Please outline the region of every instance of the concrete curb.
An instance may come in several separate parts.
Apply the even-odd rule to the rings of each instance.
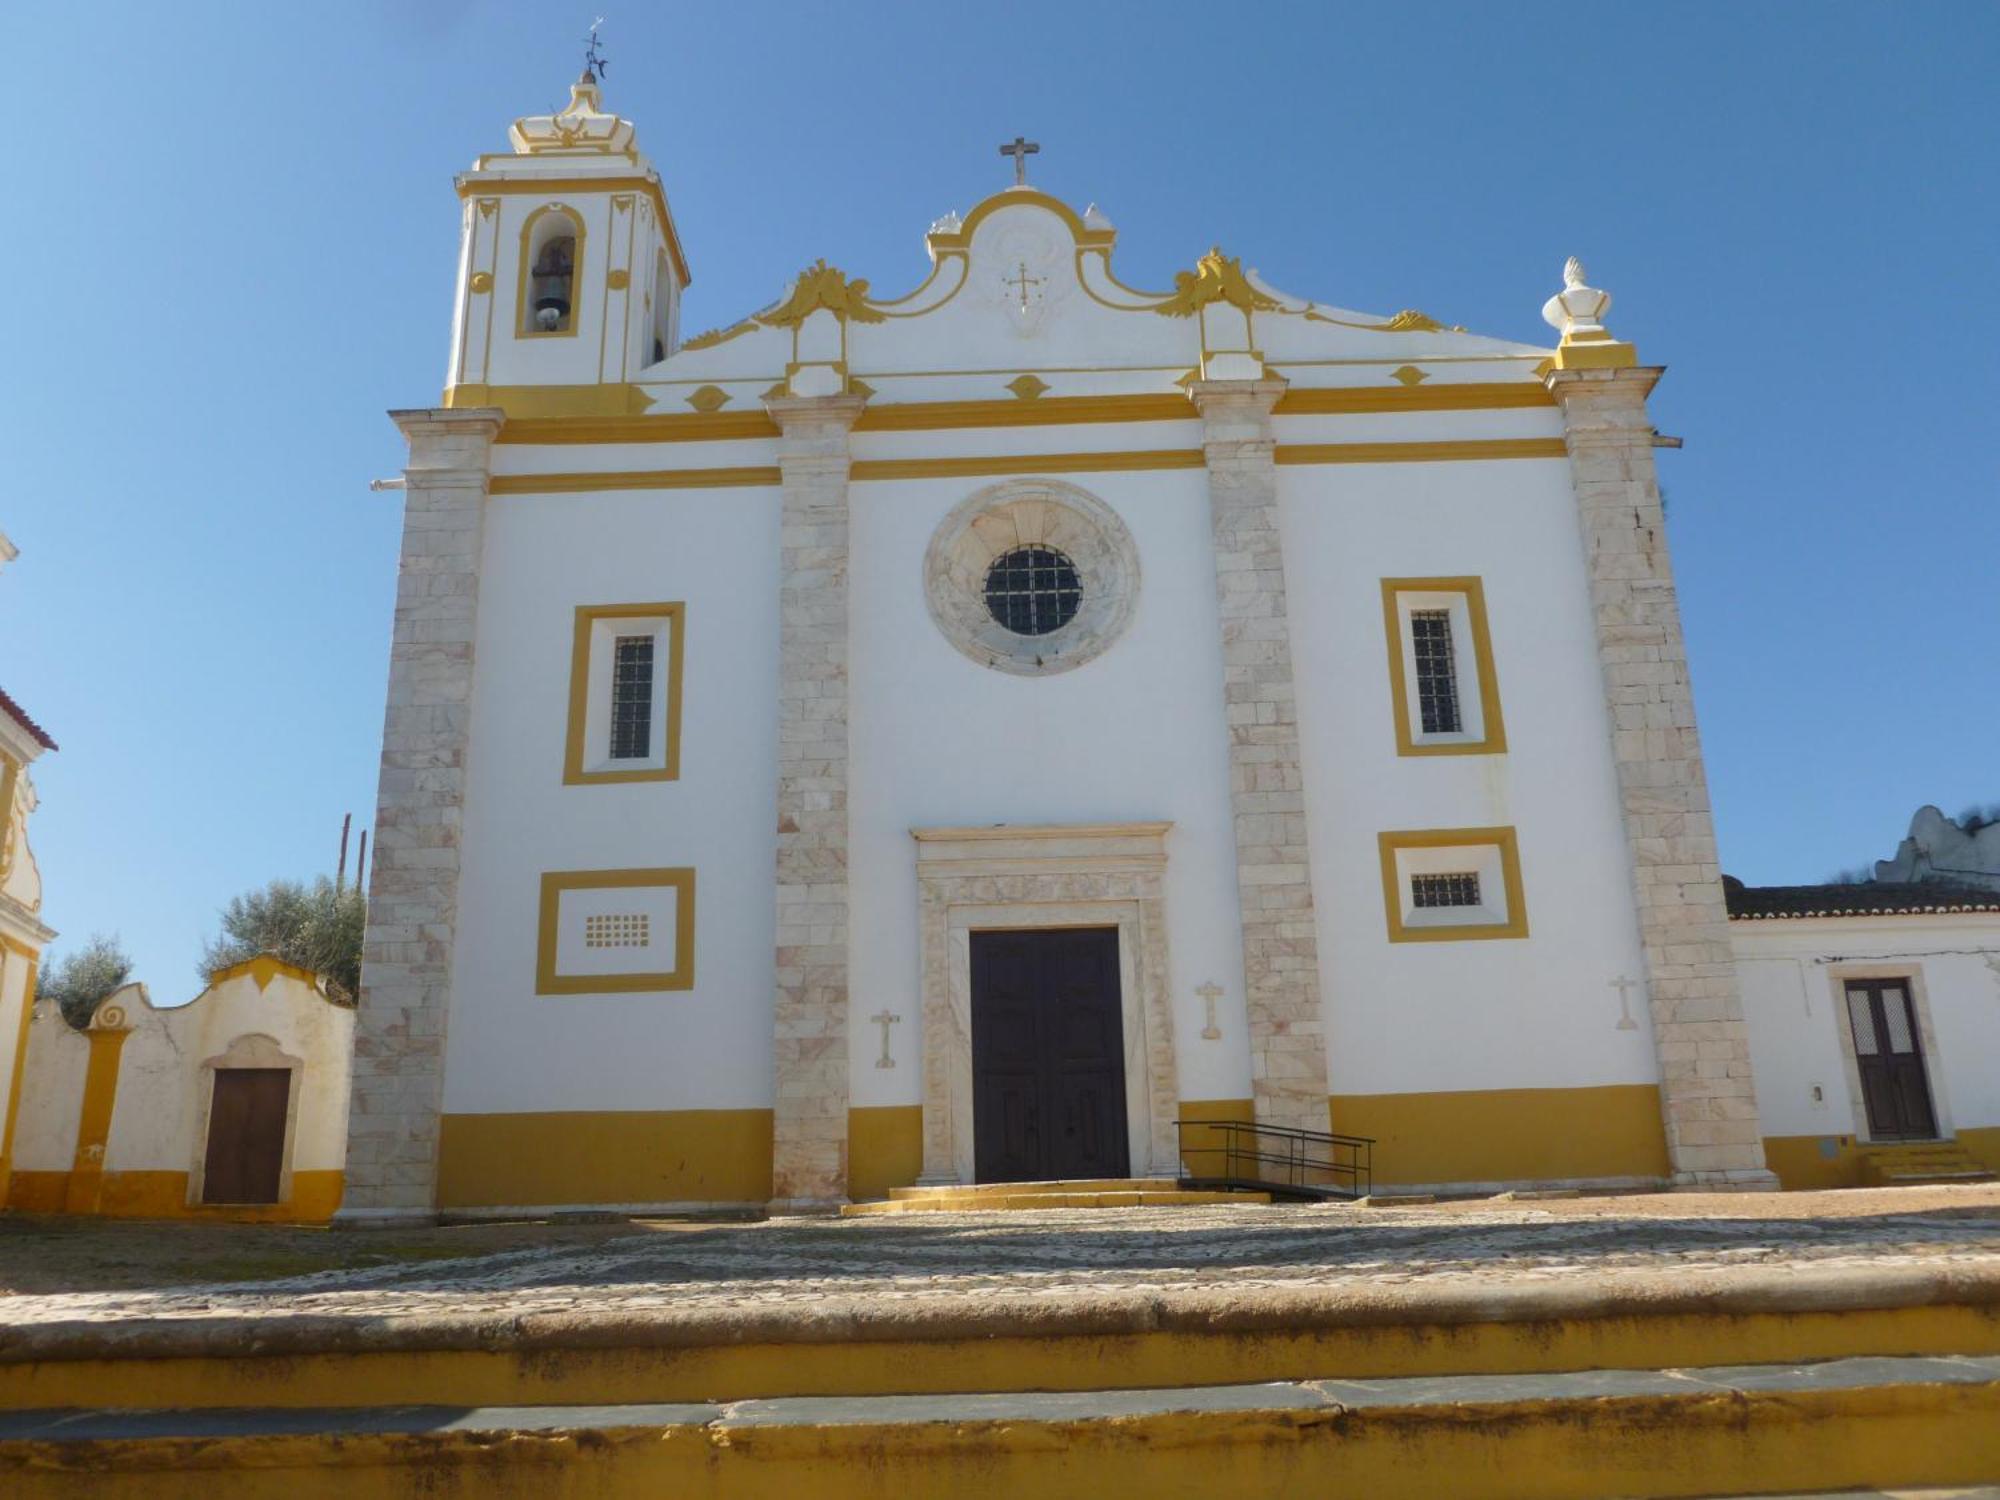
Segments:
[[[546,1351],[1159,1334],[1243,1334],[1401,1327],[1590,1322],[1600,1320],[1835,1313],[1945,1306],[1977,1309],[2000,1324],[2000,1257],[1969,1264],[1913,1267],[1740,1268],[1571,1275],[1554,1282],[1496,1286],[1476,1280],[1398,1287],[1088,1291],[903,1301],[864,1297],[828,1299],[806,1304],[676,1310],[670,1305],[510,1317],[484,1312],[384,1316],[367,1312],[110,1318],[7,1323],[0,1304],[0,1365],[45,1361],[453,1351]]]

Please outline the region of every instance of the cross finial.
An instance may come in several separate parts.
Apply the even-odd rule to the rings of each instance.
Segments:
[[[595,78],[600,84],[605,76],[608,65],[600,50],[599,30],[605,19],[599,15],[592,23],[588,34],[585,56],[584,80]]]
[[[999,154],[1013,158],[1016,176],[1016,186],[1026,186],[1026,156],[1038,153],[1041,148],[1038,143],[1029,142],[1023,136],[1017,136],[1013,142],[999,146]]]

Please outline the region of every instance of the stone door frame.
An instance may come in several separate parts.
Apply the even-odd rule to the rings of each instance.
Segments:
[[[974,1180],[970,933],[976,930],[1111,927],[1118,929],[1130,1167],[1133,1176],[1178,1176],[1178,1085],[1169,987],[1164,886],[1168,822],[916,829],[923,1061],[923,1185],[969,1183]]]
[[[282,1206],[293,1202],[294,1152],[304,1077],[305,1059],[286,1052],[276,1038],[264,1033],[244,1033],[232,1039],[222,1053],[202,1060],[196,1072],[195,1131],[186,1202],[191,1206],[203,1206],[209,1131],[216,1072],[223,1070],[244,1069],[285,1070],[289,1075],[277,1205]]]

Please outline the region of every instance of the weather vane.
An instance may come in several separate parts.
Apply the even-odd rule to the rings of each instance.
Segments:
[[[594,76],[599,83],[603,83],[607,69],[607,63],[600,50],[599,28],[604,24],[604,17],[599,16],[592,23],[587,40],[585,59],[585,72],[587,76]]]

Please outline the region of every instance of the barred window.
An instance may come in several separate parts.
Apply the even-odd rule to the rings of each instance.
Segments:
[[[985,583],[985,602],[993,618],[1010,632],[1026,636],[1043,636],[1064,626],[1076,615],[1082,598],[1080,580],[1073,561],[1061,551],[1045,546],[1022,546],[1001,554],[990,564]]]
[[[585,947],[590,948],[650,947],[650,916],[645,913],[631,914],[592,914],[585,918]]]
[[[611,718],[609,754],[611,759],[644,759],[649,755],[653,697],[655,636],[648,634],[615,637],[610,704]]]
[[[1463,732],[1450,613],[1449,609],[1419,609],[1409,614],[1422,732],[1428,735]]]
[[[1481,905],[1480,880],[1477,871],[1444,873],[1416,874],[1411,876],[1414,908],[1441,908],[1474,907]]]

